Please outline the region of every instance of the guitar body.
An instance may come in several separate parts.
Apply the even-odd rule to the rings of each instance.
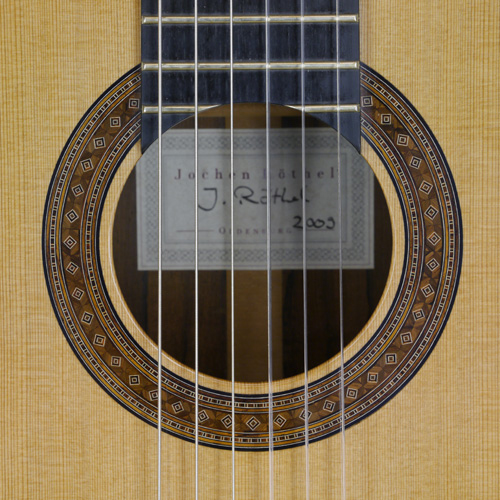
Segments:
[[[94,101],[111,85],[140,62],[140,2],[110,0],[101,4],[82,0],[69,2],[7,2],[1,6],[2,84],[0,148],[2,231],[0,274],[2,325],[0,356],[2,377],[0,499],[156,499],[157,431],[112,399],[83,367],[63,335],[48,294],[41,251],[42,224],[47,192],[61,151],[72,132]],[[499,499],[500,405],[498,322],[500,287],[499,149],[499,9],[495,0],[471,3],[454,1],[361,0],[361,60],[397,88],[423,117],[445,153],[460,201],[463,227],[463,256],[460,283],[451,314],[432,353],[407,385],[383,406],[345,431],[347,499]],[[374,170],[386,198],[393,227],[393,255],[387,287],[372,318],[346,350],[347,360],[371,337],[392,304],[405,262],[405,235],[400,203],[391,179],[375,150],[363,139],[361,152]],[[114,306],[128,330],[138,328],[121,298],[114,276],[110,229],[122,187],[141,155],[139,143],[134,145],[117,171],[103,208],[99,242],[102,270]],[[163,498],[194,499],[194,443],[163,433]],[[341,435],[337,433],[309,445],[311,499],[341,498]],[[201,445],[200,450],[200,499],[231,499],[231,450]],[[275,499],[305,499],[305,457],[303,445],[274,451]],[[236,498],[268,499],[268,452],[237,451],[236,458]],[[166,366],[188,381],[194,379],[191,370],[166,359]],[[230,391],[230,382],[201,377],[201,383],[221,391]],[[299,376],[275,382],[275,391],[288,390],[302,383]],[[143,349],[155,357],[155,345],[138,334]],[[247,384],[243,392],[262,394],[265,384]],[[329,373],[321,366],[311,372],[312,381]],[[339,368],[337,358],[328,369]]]

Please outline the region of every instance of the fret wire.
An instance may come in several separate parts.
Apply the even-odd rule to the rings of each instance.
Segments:
[[[232,63],[234,70],[291,70],[301,70],[302,68],[306,70],[358,70],[360,66],[359,61],[340,61],[305,61],[304,63],[292,61],[240,61]],[[194,71],[196,65],[192,62],[162,62],[162,71]],[[230,63],[221,61],[198,62],[198,71],[209,71],[230,70]],[[143,62],[141,67],[142,71],[158,71],[158,63]]]
[[[337,104],[331,105],[313,105],[304,105],[305,113],[347,113],[360,112],[360,106],[357,104],[346,104],[338,106]],[[187,105],[167,105],[162,107],[162,113],[167,114],[193,114],[195,111],[195,107]],[[158,114],[158,106],[143,106],[142,111],[143,114]],[[220,106],[220,104],[216,104],[212,105],[198,105],[198,111],[200,112]],[[286,107],[300,111],[301,111],[302,107],[301,105],[287,105]]]
[[[345,14],[343,15],[304,15],[303,18],[304,23],[359,23],[359,16],[355,14]],[[302,16],[292,15],[271,15],[269,18],[269,23],[276,24],[299,24],[302,20]],[[246,15],[242,16],[233,16],[233,24],[263,24],[267,21],[265,16],[251,15]],[[220,16],[214,15],[212,16],[198,16],[198,24],[230,24],[230,16]],[[162,24],[194,24],[194,16],[162,16]],[[142,21],[142,25],[158,25],[158,16],[143,16]]]

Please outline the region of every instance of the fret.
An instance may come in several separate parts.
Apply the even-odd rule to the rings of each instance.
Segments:
[[[162,106],[162,114],[193,114],[195,111],[195,106],[189,105],[172,105],[168,106]],[[158,106],[142,106],[142,114],[158,114]],[[214,104],[210,105],[199,105],[198,108],[199,113],[203,112],[208,110],[219,106],[219,104]]]
[[[337,87],[336,83],[337,71],[320,70],[316,71],[306,71],[305,78],[305,105],[318,104],[322,105],[339,104],[359,104],[359,70],[340,70],[338,75],[340,79],[340,95],[337,103]],[[162,105],[194,105],[194,71],[163,71],[163,100]],[[198,91],[199,103],[204,105],[228,103],[229,71],[199,71],[198,76],[199,87]],[[301,76],[300,71],[286,70],[282,71],[276,70],[270,72],[271,86],[271,99],[273,103],[285,105],[296,104],[301,101],[300,92],[300,86]],[[235,102],[265,102],[265,71],[234,71]],[[153,71],[143,71],[142,75],[143,85],[142,106],[158,105],[157,82],[157,73]]]
[[[193,0],[172,0],[168,2],[163,2],[163,10],[162,14],[167,17],[177,15],[188,16],[193,14]],[[198,12],[203,15],[227,15],[229,12],[229,0],[198,0]],[[271,15],[297,15],[300,11],[300,0],[274,0],[269,3],[269,11]],[[264,12],[264,0],[233,0],[234,4],[234,11],[235,15],[262,15]],[[336,8],[336,2],[331,0],[307,0],[304,6],[305,14],[311,14],[315,15],[324,14],[332,14]],[[359,4],[358,0],[339,0],[338,5],[340,14],[355,14],[359,12]],[[152,17],[157,16],[157,0],[142,0],[142,15]]]
[[[304,106],[305,113],[338,113],[336,112],[347,113],[360,112],[360,106],[357,104],[333,105],[324,105],[317,104],[313,105],[308,105]],[[162,113],[167,114],[193,114],[195,111],[195,107],[188,105],[172,105],[168,106],[162,106]],[[143,114],[158,114],[158,106],[143,106],[142,111]],[[202,112],[219,106],[219,104],[213,104],[209,105],[199,105],[198,110]],[[300,111],[303,109],[300,105],[287,105],[287,107]]]
[[[311,15],[303,16],[304,23],[359,23],[359,16],[355,14],[333,15]],[[269,18],[269,23],[276,24],[299,24],[302,20],[301,16],[297,15],[271,15]],[[264,24],[266,21],[266,17],[261,15],[252,15],[238,16],[233,16],[233,24]],[[230,16],[220,15],[221,16],[214,15],[212,16],[198,16],[198,24],[230,24]],[[194,16],[162,16],[162,24],[166,25],[175,24],[194,24]],[[158,16],[143,16],[142,21],[142,25],[158,25]]]
[[[299,71],[303,68],[306,70],[359,70],[359,61],[336,62],[334,61],[315,61],[302,63],[298,62],[288,62],[274,61],[269,64],[269,70],[292,70]],[[195,71],[195,63],[189,62],[169,62],[167,63],[162,63],[162,71]],[[197,67],[198,71],[226,71],[230,70],[230,62],[199,62]],[[243,70],[247,71],[266,70],[266,62],[245,62],[235,61],[232,68],[236,71]],[[150,72],[151,71],[157,72],[159,67],[158,63],[142,63],[142,71]]]
[[[305,110],[334,127],[340,126],[345,137],[359,149],[361,140],[359,104],[360,100],[359,9],[358,0],[339,0],[338,14],[331,0],[308,0],[304,6],[304,17],[300,16],[300,0],[274,0],[270,4],[269,18],[264,15],[264,0],[233,0],[233,36],[234,102],[265,102],[265,84],[266,57],[265,26],[269,21],[270,77],[270,98],[272,103],[300,109],[301,71],[304,70]],[[142,88],[142,146],[144,150],[157,138],[158,102],[157,76],[160,58],[163,84],[161,108],[163,129],[166,130],[194,113],[194,71],[198,70],[198,97],[201,111],[229,102],[230,47],[229,42],[230,29],[229,0],[198,0],[198,67],[194,66],[194,13],[192,0],[175,0],[164,2],[161,19],[163,41],[158,55],[158,21],[157,0],[142,0],[142,46],[141,50]],[[304,21],[304,62],[302,65],[300,41],[302,21]]]

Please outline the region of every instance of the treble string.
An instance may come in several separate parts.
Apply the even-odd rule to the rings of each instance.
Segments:
[[[308,369],[308,333],[307,310],[307,276],[306,229],[307,225],[304,222],[302,232],[303,302],[303,334],[304,390],[304,418],[305,424],[304,428],[305,458],[305,474],[306,500],[310,500],[309,448],[309,392]],[[305,70],[304,66],[305,58],[304,0],[300,1],[300,13],[301,17],[300,28],[300,54],[301,60],[300,83],[301,105],[301,146],[302,198],[302,220],[306,222],[306,152],[305,129]]]
[[[267,272],[267,282],[268,346],[268,426],[269,452],[269,499],[274,500],[274,478],[273,455],[274,444],[273,413],[273,391],[272,393],[273,367],[272,316],[272,284],[271,261],[271,188],[270,155],[270,60],[269,9],[269,0],[265,0],[265,59],[266,63],[265,78],[266,131],[266,194],[267,198],[266,209],[266,246],[267,260],[266,264]]]
[[[195,177],[194,182],[195,186],[194,201],[195,243],[195,256],[194,260],[195,268],[195,499],[199,500],[199,270],[198,247],[199,243],[198,238],[198,161],[198,133],[199,129],[198,114],[199,109],[198,100],[198,1],[194,0],[194,109],[194,164]]]
[[[158,92],[158,113],[157,117],[158,123],[158,228],[158,302],[158,353],[157,410],[158,417],[157,426],[157,486],[158,500],[161,500],[161,481],[162,477],[161,472],[162,467],[161,452],[162,425],[161,421],[162,411],[162,0],[158,0],[158,35],[157,39],[158,61],[158,72],[157,76]]]
[[[342,240],[343,236],[342,231],[342,180],[341,157],[340,149],[341,143],[340,86],[340,71],[339,67],[340,59],[339,0],[336,0],[336,60],[337,64],[336,75],[337,118],[337,155],[338,177],[338,215],[339,239],[340,243],[339,248],[339,325],[340,347],[340,398],[341,420],[341,499],[346,500],[346,462],[345,429],[345,380],[344,357],[344,328],[343,305],[343,263]]]

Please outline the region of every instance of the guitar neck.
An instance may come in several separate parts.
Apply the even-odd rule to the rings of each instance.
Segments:
[[[270,2],[267,24],[264,1],[249,2],[240,0],[233,3],[233,51],[234,103],[265,102],[268,91],[271,103],[298,108],[305,104],[307,111],[337,129],[359,150],[361,138],[360,116],[359,53],[359,9],[357,1],[345,0],[340,3],[338,12],[332,10],[331,2],[318,1],[306,2],[304,9],[304,48],[301,47],[301,14],[299,2]],[[172,7],[170,3],[164,2],[162,20],[162,127],[165,131],[194,113],[195,105],[194,72],[198,71],[198,111],[230,102],[230,22],[229,2],[200,2],[196,17],[193,8],[193,2],[183,1]],[[158,94],[158,7],[156,2],[144,0],[142,4],[142,103],[143,107],[142,148],[146,149],[157,138]],[[195,62],[194,38],[195,22],[198,29],[198,58]],[[266,85],[266,67],[269,62],[269,81]],[[302,103],[302,83],[304,87],[304,103]],[[300,73],[304,66],[304,82]]]

